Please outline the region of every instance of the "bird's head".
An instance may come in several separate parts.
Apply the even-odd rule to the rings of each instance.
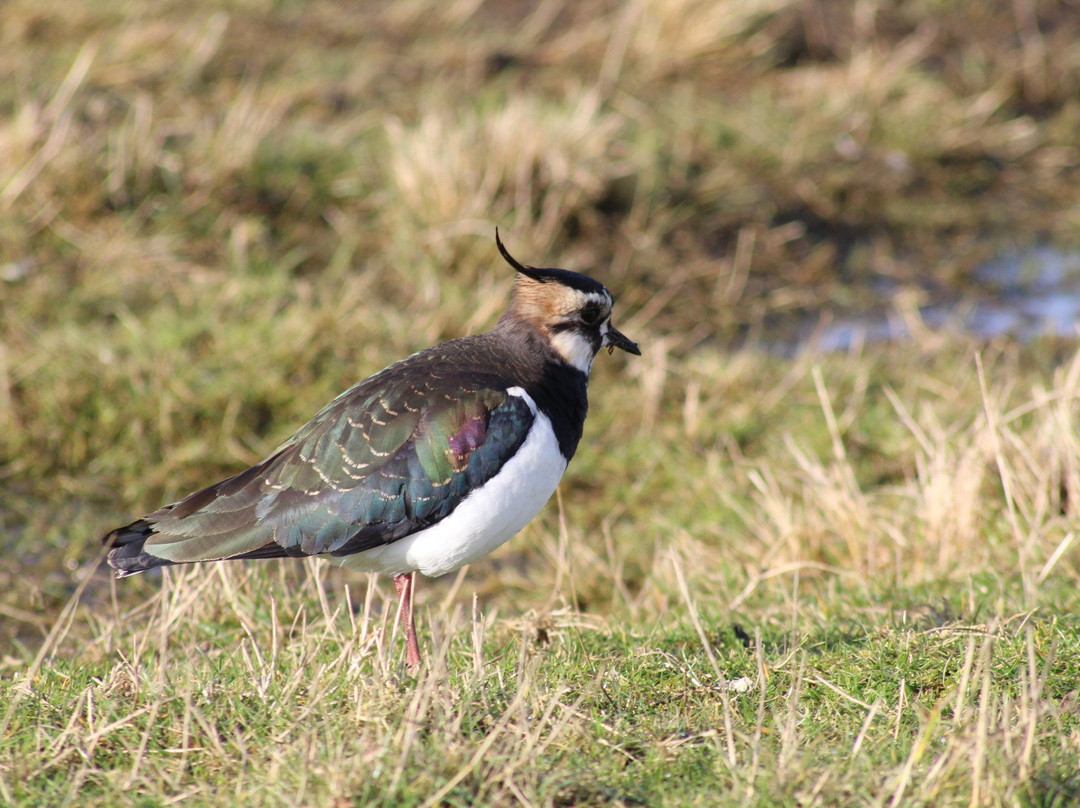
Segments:
[[[612,322],[613,297],[604,285],[585,275],[564,269],[535,267],[523,265],[511,256],[496,232],[496,242],[501,255],[518,273],[510,306],[505,316],[528,323],[542,334],[565,362],[588,374],[596,354],[606,346],[611,353],[616,347],[634,355],[642,355],[638,345],[616,329]]]

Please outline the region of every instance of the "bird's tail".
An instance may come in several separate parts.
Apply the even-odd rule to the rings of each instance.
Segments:
[[[145,541],[155,532],[153,526],[143,518],[128,525],[114,530],[101,539],[104,544],[112,548],[108,553],[107,560],[110,566],[117,571],[118,577],[124,577],[142,572],[157,567],[170,565],[174,562],[152,555],[144,550]]]

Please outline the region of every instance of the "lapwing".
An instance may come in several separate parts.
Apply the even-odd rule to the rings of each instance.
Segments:
[[[496,231],[496,247],[517,273],[509,307],[490,331],[441,343],[395,363],[340,394],[259,464],[163,507],[104,536],[109,562],[120,578],[162,566],[221,560],[321,556],[351,569],[391,576],[398,595],[398,616],[406,636],[406,664],[411,670],[421,662],[411,602],[416,571],[433,578],[453,571],[493,551],[521,530],[551,497],[578,445],[587,413],[587,383],[594,358],[603,347],[640,355],[639,346],[612,325],[613,296],[601,283],[575,271],[522,265],[510,255]]]

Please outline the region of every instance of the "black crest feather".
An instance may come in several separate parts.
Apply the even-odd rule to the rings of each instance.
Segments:
[[[554,268],[540,268],[529,265],[523,265],[512,256],[504,245],[496,227],[496,244],[502,256],[516,271],[535,281],[542,283],[555,282],[588,293],[606,293],[605,287],[600,283],[589,277],[569,270]]]
[[[497,246],[501,254],[508,263],[517,271],[529,275],[528,271],[536,268],[524,266],[519,262],[510,254],[500,238],[498,229],[496,226],[495,237]]]

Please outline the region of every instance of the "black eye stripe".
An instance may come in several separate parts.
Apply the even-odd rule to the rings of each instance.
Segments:
[[[567,331],[571,331],[580,330],[580,324],[575,321],[568,320],[566,321],[559,321],[551,324],[550,329],[551,333],[559,333]]]

